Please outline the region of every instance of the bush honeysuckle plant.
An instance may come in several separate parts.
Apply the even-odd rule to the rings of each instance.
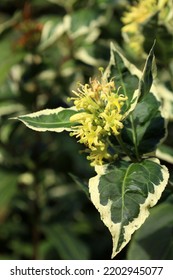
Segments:
[[[69,99],[74,105],[68,108],[47,109],[37,112],[17,117],[16,119],[20,120],[28,127],[37,131],[48,131],[61,132],[66,130],[82,144],[87,155],[87,158],[95,169],[96,175],[89,179],[89,191],[91,200],[99,212],[104,224],[109,228],[113,241],[113,245],[112,258],[116,256],[130,240],[132,235],[144,222],[149,214],[149,208],[155,205],[160,198],[167,184],[169,176],[168,170],[165,166],[160,164],[159,160],[155,156],[155,152],[159,143],[164,139],[166,132],[166,123],[162,111],[161,104],[157,97],[155,86],[153,84],[154,68],[155,70],[154,59],[153,46],[147,58],[143,71],[143,73],[127,60],[118,48],[111,44],[111,55],[109,64],[105,71],[101,68],[99,78],[91,78],[88,84],[84,84],[79,83],[78,89],[73,92],[73,96]]]

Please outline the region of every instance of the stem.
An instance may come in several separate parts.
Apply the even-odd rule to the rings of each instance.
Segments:
[[[123,150],[133,162],[138,162],[140,161],[140,157],[138,151],[136,143],[137,143],[137,136],[135,127],[134,122],[133,116],[131,115],[130,114],[130,119],[132,126],[132,131],[133,141],[135,146],[135,150],[136,158],[135,158],[131,155],[129,150],[127,148],[125,144],[122,140],[121,136],[119,135],[116,137],[118,142],[122,148]],[[117,62],[117,66],[116,64],[120,77],[121,85],[123,89],[124,95],[127,96],[128,96],[127,93],[125,83],[124,84],[122,73],[118,63]],[[126,104],[128,101],[127,99]]]
[[[113,145],[109,139],[107,141],[109,145],[114,151],[114,152],[118,152],[114,145]]]
[[[131,155],[129,150],[127,148],[121,137],[121,135],[117,135],[116,138],[121,147],[125,153],[131,160],[133,162],[139,161]]]
[[[137,160],[138,161],[140,161],[140,157],[138,152],[137,143],[137,136],[135,127],[134,122],[133,116],[131,113],[130,118],[130,119],[132,127],[132,133],[133,141],[135,148],[135,152]]]

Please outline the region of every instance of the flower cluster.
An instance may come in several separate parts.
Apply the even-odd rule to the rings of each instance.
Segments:
[[[79,142],[84,144],[87,148],[89,155],[87,158],[91,161],[91,165],[102,165],[105,160],[111,160],[113,157],[109,151],[110,145],[109,137],[112,135],[118,135],[123,127],[123,123],[122,122],[124,117],[121,111],[124,101],[128,99],[123,95],[118,93],[113,80],[108,81],[102,77],[100,81],[96,79],[90,80],[89,84],[84,85],[80,84],[78,90],[73,92],[76,96],[71,98],[78,112],[70,118],[70,121],[74,123],[73,130],[69,135],[79,137]]]
[[[128,7],[128,11],[124,13],[123,18],[122,16],[122,21],[124,25],[122,29],[122,32],[125,40],[128,44],[131,49],[138,55],[140,55],[144,54],[143,45],[144,41],[144,37],[141,29],[143,25],[148,20],[155,14],[157,13],[158,15],[158,23],[164,21],[164,23],[169,16],[170,18],[169,11],[172,8],[169,8],[171,0],[137,0],[136,5],[130,6]]]

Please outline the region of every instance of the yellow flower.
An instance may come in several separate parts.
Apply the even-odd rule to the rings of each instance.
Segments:
[[[99,165],[103,164],[104,160],[110,160],[113,156],[108,152],[109,144],[109,137],[112,135],[118,135],[123,127],[123,122],[124,117],[121,110],[125,102],[128,98],[121,94],[119,95],[113,80],[108,81],[102,76],[100,80],[96,79],[90,80],[88,84],[83,85],[79,84],[77,91],[73,91],[75,97],[70,98],[72,99],[76,108],[79,112],[74,115],[69,120],[74,123],[73,130],[69,135],[77,137],[79,142],[85,145],[89,150],[90,155],[87,158],[91,161],[91,165]]]
[[[103,118],[105,124],[104,128],[106,132],[107,131],[110,135],[111,131],[112,131],[114,135],[118,135],[119,134],[119,130],[123,128],[123,125],[121,121],[123,118],[123,116],[114,110],[110,111],[109,109],[109,111],[105,109],[105,111],[104,112],[100,114],[101,118]]]
[[[91,155],[87,156],[87,159],[91,161],[91,166],[100,165],[104,164],[103,163],[103,159],[108,159],[106,160],[112,159],[111,155],[108,153],[106,145],[104,148],[100,147],[99,147],[95,150],[90,152],[90,154]]]

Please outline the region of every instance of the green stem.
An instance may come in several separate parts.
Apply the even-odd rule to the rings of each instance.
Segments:
[[[109,145],[114,151],[114,152],[118,152],[117,151],[115,147],[108,138],[107,141]]]
[[[139,160],[140,162],[140,157],[138,152],[137,141],[137,136],[136,129],[134,123],[133,115],[131,113],[130,118],[130,119],[132,127],[132,133],[133,141],[135,149],[135,154],[138,162]]]
[[[139,161],[131,155],[129,150],[127,149],[126,145],[123,141],[121,137],[121,135],[117,135],[116,138],[118,142],[122,149],[125,153],[131,160],[133,162]]]

